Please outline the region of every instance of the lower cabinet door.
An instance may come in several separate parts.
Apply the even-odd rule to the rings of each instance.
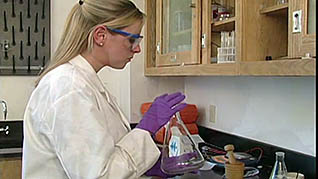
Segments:
[[[0,179],[21,179],[22,167],[22,161],[21,157],[17,157],[19,158],[0,158]]]

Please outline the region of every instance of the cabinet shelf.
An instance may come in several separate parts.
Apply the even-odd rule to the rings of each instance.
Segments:
[[[235,28],[235,24],[236,18],[234,17],[233,17],[229,18],[230,19],[214,22],[212,22],[212,30],[215,31],[227,31],[234,30]]]
[[[226,20],[219,21],[213,22],[212,21],[213,26],[216,26],[214,27],[220,26],[226,24],[235,22],[236,18],[235,17],[231,17]]]
[[[145,72],[145,76],[315,76],[316,70],[316,59],[296,59],[290,60],[258,61],[243,62],[229,63],[211,64],[197,65],[177,66],[161,67],[156,67],[146,68]]]
[[[275,14],[286,14],[288,10],[288,3],[284,3],[286,4],[281,4],[269,7],[267,7],[261,10],[260,11],[261,14],[268,14],[266,15]]]
[[[193,65],[177,66],[161,67],[157,67],[147,68],[145,71],[145,76],[234,76],[238,75],[238,64],[236,63],[223,63],[221,64],[209,64]]]

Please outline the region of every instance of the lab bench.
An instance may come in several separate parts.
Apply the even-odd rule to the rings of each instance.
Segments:
[[[215,169],[214,167],[214,169],[206,171],[199,171],[195,174],[191,173],[187,173],[183,175],[179,176],[172,177],[171,179],[225,179],[224,174],[224,168],[219,168]],[[271,170],[270,168],[262,168],[264,169],[260,169],[260,173],[258,175],[246,178],[247,179],[262,179],[269,178]],[[150,177],[153,179],[158,179],[161,177]]]
[[[206,143],[215,145],[221,148],[228,144],[233,144],[235,147],[235,151],[247,151],[253,148],[261,148],[263,151],[261,158],[255,167],[257,167],[260,172],[258,176],[261,179],[265,178],[269,178],[272,168],[275,162],[275,152],[280,151],[285,152],[285,164],[286,162],[288,172],[298,172],[304,174],[306,179],[316,179],[316,157],[308,155],[276,146],[253,140],[234,135],[211,129],[202,126],[198,126],[199,130],[199,135]],[[215,179],[222,178],[224,172],[213,168],[212,170],[208,171],[201,171],[197,174],[188,174],[182,175],[180,179],[200,179],[211,178]],[[131,127],[133,128],[138,124],[131,124]],[[249,178],[252,179],[252,177]]]

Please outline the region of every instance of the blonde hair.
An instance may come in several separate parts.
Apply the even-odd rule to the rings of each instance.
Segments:
[[[129,0],[82,0],[82,4],[77,3],[73,7],[67,18],[63,33],[60,40],[56,50],[51,59],[49,66],[42,72],[40,76],[36,82],[36,86],[45,74],[57,67],[69,61],[73,58],[78,55],[82,52],[86,50],[91,51],[93,46],[93,32],[97,25],[105,25],[112,28],[121,29],[129,26],[133,24],[138,20],[144,21],[146,15],[140,11],[135,5],[134,3]]]

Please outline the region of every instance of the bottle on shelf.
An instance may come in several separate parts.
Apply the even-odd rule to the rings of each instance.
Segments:
[[[288,0],[277,0],[277,5],[282,4],[288,3]]]
[[[217,48],[217,63],[234,63],[235,61],[235,32],[234,30],[232,31],[221,31],[221,47]]]

